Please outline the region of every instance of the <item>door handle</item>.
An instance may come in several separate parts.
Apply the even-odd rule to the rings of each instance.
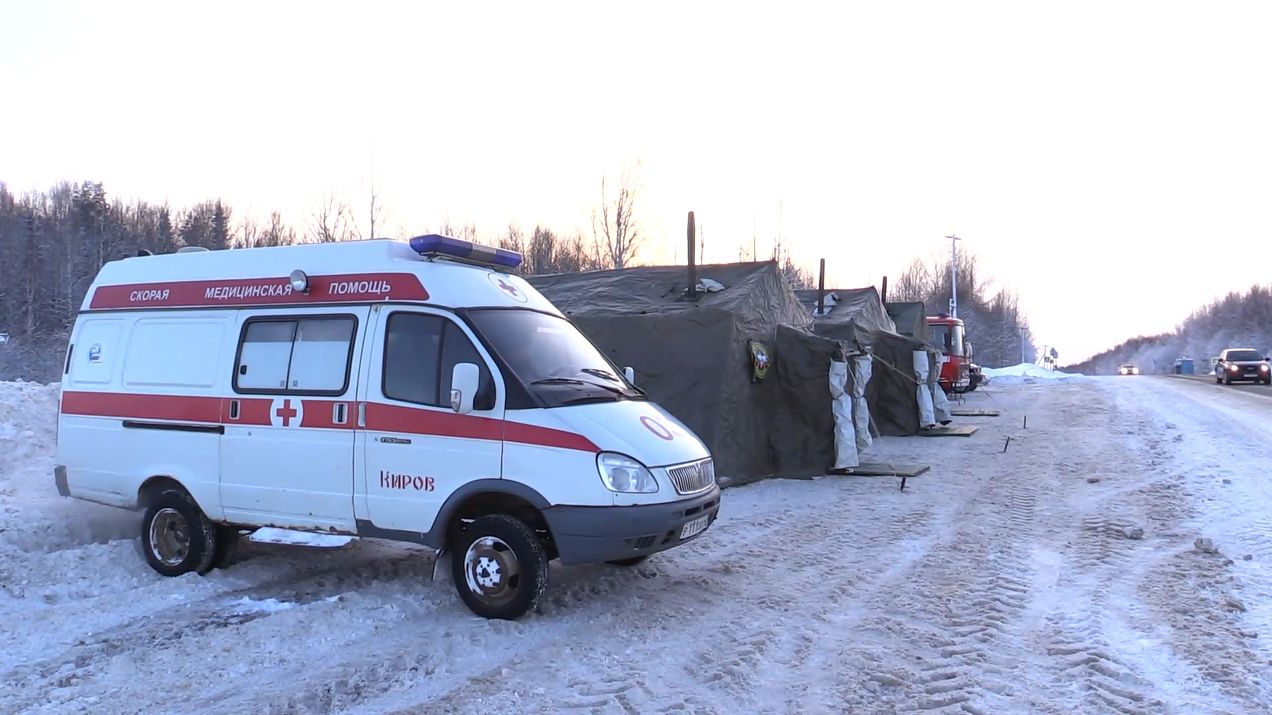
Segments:
[[[358,404],[357,426],[360,428],[366,428],[366,402],[361,400]]]

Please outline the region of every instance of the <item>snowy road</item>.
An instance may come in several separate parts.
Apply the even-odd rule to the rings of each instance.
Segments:
[[[170,580],[155,575],[136,552],[138,516],[56,497],[50,477],[56,389],[0,382],[0,712],[354,712],[971,712],[1268,713],[1272,685],[1272,399],[1187,380],[1143,376],[990,387],[969,395],[968,406],[1001,408],[1001,418],[967,418],[983,427],[973,438],[881,440],[866,456],[933,465],[901,493],[894,478],[776,480],[726,491],[721,519],[703,538],[633,569],[554,566],[541,610],[516,623],[480,621],[461,605],[448,584],[430,584],[431,557],[425,550],[368,541],[334,553],[252,545],[228,569]],[[1213,540],[1218,554],[1196,548],[1201,538]]]

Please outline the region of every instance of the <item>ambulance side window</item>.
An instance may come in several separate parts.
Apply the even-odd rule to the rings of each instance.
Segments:
[[[235,378],[237,388],[245,390],[285,390],[293,340],[296,328],[296,321],[258,321],[247,324],[244,331]]]
[[[303,319],[299,321],[292,351],[290,369],[288,375],[288,387],[292,390],[312,392],[317,391],[330,391],[343,392],[346,380],[347,367],[353,335],[354,320],[346,318],[330,319]]]
[[[239,392],[293,393],[338,395],[345,392],[348,385],[356,320],[351,316],[325,316],[321,317],[252,319],[244,325],[234,376],[234,388]]]
[[[438,406],[438,362],[445,319],[437,316],[414,313],[394,313],[389,317],[385,343],[382,388],[385,397],[404,401]]]

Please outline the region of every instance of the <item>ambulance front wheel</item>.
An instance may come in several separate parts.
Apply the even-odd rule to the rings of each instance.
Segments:
[[[189,494],[177,489],[170,489],[162,492],[152,499],[146,509],[142,524],[143,553],[150,566],[164,576],[178,576],[193,571],[203,574],[211,570],[216,556],[217,536],[215,525],[207,518]]]
[[[457,534],[451,554],[452,578],[460,597],[473,612],[486,618],[512,620],[518,618],[535,607],[546,588],[548,577],[548,555],[532,529],[522,521],[509,515],[497,514],[477,518]]]

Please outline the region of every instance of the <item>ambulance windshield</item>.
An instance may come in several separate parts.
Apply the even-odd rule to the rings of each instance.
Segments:
[[[643,394],[628,382],[592,344],[569,322],[559,317],[527,310],[473,310],[469,314],[474,324],[506,364],[529,390],[550,407],[645,398]]]

